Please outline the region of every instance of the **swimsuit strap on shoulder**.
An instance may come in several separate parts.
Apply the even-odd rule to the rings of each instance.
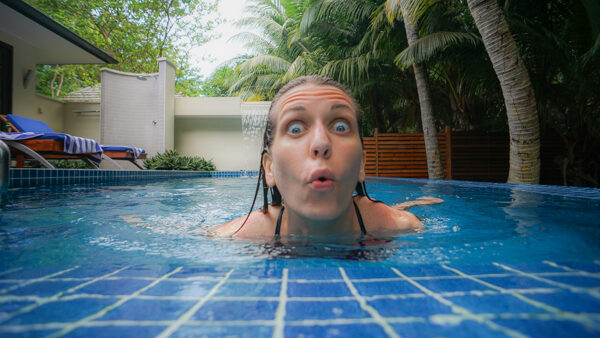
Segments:
[[[353,204],[355,209],[361,232],[362,235],[366,235],[366,229],[364,225],[362,217],[359,209],[355,201],[353,199]]]
[[[281,223],[284,210],[284,206],[282,206],[279,214],[277,219],[275,232],[275,236],[279,236],[280,234]]]

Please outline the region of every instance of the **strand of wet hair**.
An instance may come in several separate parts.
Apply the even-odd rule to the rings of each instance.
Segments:
[[[261,165],[259,171],[259,175],[255,192],[252,204],[250,210],[247,215],[244,221],[239,227],[232,235],[236,234],[241,230],[248,220],[250,216],[255,205],[256,199],[257,198],[261,182],[261,178],[265,179],[264,178],[264,170],[262,164]],[[267,208],[266,210],[260,209],[263,210],[263,213],[266,213]]]
[[[357,184],[355,188],[356,192],[356,195],[354,196],[363,196],[367,197],[370,201],[377,203],[383,203],[382,201],[371,198],[368,194],[365,181],[361,182],[357,182]]]

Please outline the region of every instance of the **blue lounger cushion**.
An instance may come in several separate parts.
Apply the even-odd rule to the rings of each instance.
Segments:
[[[21,132],[26,132],[47,133],[55,133],[45,122],[11,114],[7,114],[6,117],[10,123],[11,123]]]

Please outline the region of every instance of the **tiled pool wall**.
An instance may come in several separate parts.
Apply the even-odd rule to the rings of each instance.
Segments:
[[[148,181],[181,178],[210,177],[250,177],[258,175],[258,171],[207,171],[203,172],[197,171],[139,170],[141,171],[111,170],[74,169],[11,169],[9,172],[9,187],[13,188],[43,186],[68,185],[77,184],[96,184],[113,183],[137,181]]]

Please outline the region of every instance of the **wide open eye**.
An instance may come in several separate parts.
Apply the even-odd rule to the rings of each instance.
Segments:
[[[287,132],[292,135],[297,135],[303,132],[304,131],[304,127],[301,123],[297,122],[294,122],[289,125],[288,126]]]
[[[350,128],[348,122],[340,120],[341,121],[336,121],[333,127],[334,132],[343,133],[347,132]]]

